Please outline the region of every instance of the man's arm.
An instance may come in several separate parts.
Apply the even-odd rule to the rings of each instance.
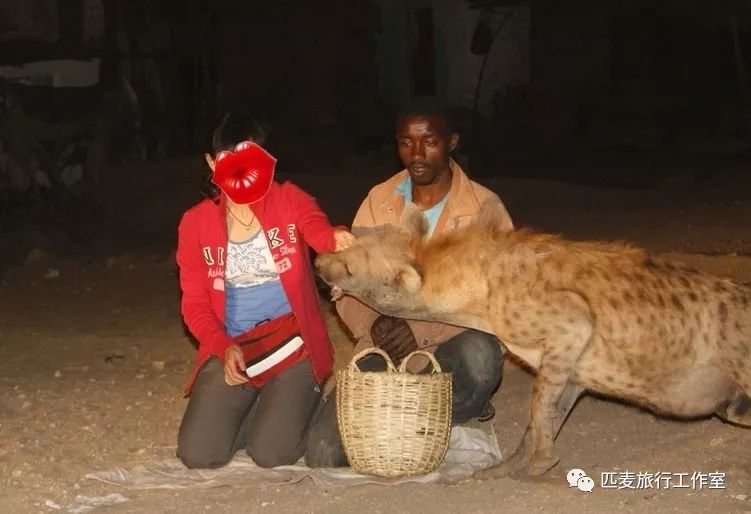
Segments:
[[[370,330],[374,322],[380,315],[379,313],[352,296],[344,296],[336,302],[336,309],[339,316],[350,331],[358,345],[361,341],[370,346],[372,343],[372,339],[370,334]]]
[[[514,226],[509,213],[504,204],[498,195],[492,191],[477,184],[475,186],[475,193],[480,204],[478,211],[472,218],[473,222],[480,225],[497,227],[500,231],[505,232],[514,230]]]
[[[500,221],[498,225],[499,229],[503,232],[506,232],[514,230],[514,226],[511,218],[509,213],[501,199],[496,194],[495,197],[498,202],[495,203],[497,211],[496,215],[496,219]]]
[[[356,236],[360,236],[366,230],[375,226],[376,224],[375,216],[373,211],[372,200],[369,194],[359,207],[352,224],[352,233]]]

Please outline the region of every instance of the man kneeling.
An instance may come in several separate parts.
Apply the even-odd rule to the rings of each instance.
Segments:
[[[473,223],[483,202],[496,202],[502,215],[501,230],[513,230],[513,224],[499,197],[493,192],[471,180],[449,154],[458,146],[459,136],[454,130],[449,115],[439,106],[429,103],[416,103],[401,111],[396,121],[396,137],[398,152],[405,169],[373,188],[360,207],[353,222],[353,233],[357,235],[371,228],[388,224],[397,225],[406,204],[413,203],[423,211],[429,223],[429,235],[446,233]],[[499,341],[491,334],[438,323],[399,319],[381,315],[352,297],[346,296],[336,302],[338,313],[357,341],[355,352],[374,345],[385,351],[397,365],[410,352],[419,349],[433,351],[443,371],[453,373],[453,424],[460,424],[475,418],[483,420],[491,418],[494,412],[490,399],[500,384],[503,360]],[[340,440],[336,420],[334,395],[330,394],[319,410],[309,433],[306,462],[309,467],[339,467],[348,465]],[[385,371],[386,365],[378,355],[368,355],[357,364],[362,371]],[[411,372],[430,371],[418,368],[426,360],[414,358],[409,363]]]

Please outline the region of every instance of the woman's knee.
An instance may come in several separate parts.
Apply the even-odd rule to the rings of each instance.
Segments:
[[[177,456],[188,469],[213,469],[221,467],[225,465],[230,461],[232,456],[227,452],[212,452],[210,449],[197,444],[178,444]]]
[[[276,444],[271,444],[258,440],[250,440],[246,448],[246,452],[253,460],[255,464],[262,468],[273,468],[279,466],[295,464],[304,454],[305,447],[301,444],[294,448],[284,448]]]
[[[179,428],[177,440],[177,455],[187,468],[215,468],[223,466],[229,462],[237,448],[236,443],[238,434],[242,429],[245,418],[254,401],[255,393],[244,393],[242,389],[229,387],[224,383],[223,370],[220,362],[212,358],[200,370]]]
[[[192,469],[210,469],[220,467],[225,464],[230,460],[231,456],[228,451],[223,451],[217,447],[216,441],[211,439],[206,432],[205,427],[202,423],[197,423],[195,417],[184,417],[179,430],[178,437],[176,454],[186,467]]]

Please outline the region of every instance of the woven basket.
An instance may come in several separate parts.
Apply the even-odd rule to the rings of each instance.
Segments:
[[[443,372],[433,355],[424,351],[416,351],[408,355],[397,370],[386,353],[377,348],[369,348],[357,354],[346,369],[337,372],[337,390],[336,397],[337,419],[342,442],[351,467],[357,472],[385,477],[404,477],[425,474],[434,470],[441,463],[447,448],[451,429],[452,407],[452,374]],[[387,363],[387,370],[382,372],[362,372],[357,366],[357,361],[371,352],[381,355]],[[432,362],[433,370],[431,374],[413,374],[406,371],[407,362],[417,354],[426,356]]]

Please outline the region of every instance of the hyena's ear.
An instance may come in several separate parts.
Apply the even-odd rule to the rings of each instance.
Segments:
[[[423,240],[427,235],[429,227],[427,219],[421,210],[412,203],[406,205],[400,219],[400,228],[412,237],[416,237]]]
[[[404,266],[397,270],[393,278],[394,286],[401,290],[405,290],[411,293],[417,292],[420,288],[422,284],[422,276],[416,268],[412,266]]]

